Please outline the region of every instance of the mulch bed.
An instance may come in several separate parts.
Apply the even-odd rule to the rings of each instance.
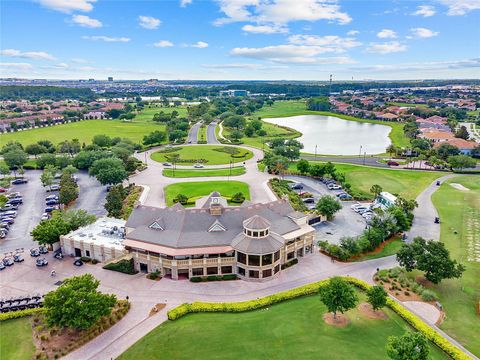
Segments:
[[[369,319],[374,319],[383,320],[388,319],[388,315],[384,312],[382,310],[378,310],[374,311],[372,307],[369,303],[361,303],[358,308],[359,312],[363,315]]]
[[[323,316],[323,320],[329,325],[337,327],[343,327],[347,326],[350,322],[350,320],[346,315],[339,313],[337,313],[336,318],[333,317],[333,313],[328,312],[330,313],[325,313]]]

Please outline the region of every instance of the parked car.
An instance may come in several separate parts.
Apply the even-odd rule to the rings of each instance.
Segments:
[[[201,164],[198,163],[194,165],[194,168],[203,168],[205,167]]]
[[[48,220],[50,217],[51,216],[47,213],[43,213],[41,217],[41,221]]]
[[[48,261],[44,258],[38,258],[36,261],[36,266],[39,267],[47,266],[48,265]]]
[[[47,247],[42,245],[43,246],[39,246],[39,250],[40,254],[46,254],[48,253],[48,249]]]
[[[172,166],[172,164],[168,162],[164,162],[162,165],[167,167]]]
[[[0,239],[2,239],[6,237],[8,233],[8,230],[6,230],[2,228],[0,228]]]
[[[3,264],[4,263],[0,261],[0,270],[3,270],[7,267]]]
[[[7,217],[11,217],[15,218],[17,215],[17,211],[13,210],[5,210],[4,212],[3,210],[3,215]]]
[[[6,230],[8,232],[10,228],[10,224],[9,224],[6,222],[0,222],[0,228]]]
[[[14,265],[14,262],[12,258],[10,257],[6,258],[5,258],[2,260],[4,265],[6,266],[10,266]]]
[[[44,211],[46,213],[51,213],[53,211],[59,209],[55,206],[56,207],[52,206],[49,206],[45,208]]]
[[[47,200],[46,203],[47,206],[53,206],[58,204],[59,203],[58,200],[53,199],[51,200]]]
[[[35,248],[34,249],[30,249],[30,254],[32,257],[36,257],[40,256],[40,253],[39,249]]]
[[[18,197],[8,200],[6,204],[8,205],[9,204],[16,205],[23,204],[23,199],[21,197]]]
[[[394,161],[388,161],[387,164],[389,166],[399,166],[399,163]]]
[[[76,266],[82,266],[83,264],[83,262],[80,257],[77,257],[74,259],[74,263],[72,263]]]
[[[10,217],[2,217],[1,219],[0,217],[0,222],[3,223],[9,224],[10,225],[14,223],[14,218]]]
[[[59,198],[59,196],[54,194],[50,195],[48,195],[45,199],[45,201],[54,200],[58,200]]]
[[[4,193],[8,190],[2,187],[0,187],[0,193]]]
[[[16,179],[12,181],[11,182],[12,185],[16,185],[25,184],[29,181],[28,180],[23,178],[20,178]]]
[[[306,198],[301,200],[303,201],[303,202],[307,204],[311,204],[315,203],[315,202],[314,198]]]
[[[339,190],[343,188],[340,185],[332,183],[332,184],[327,185],[327,188],[330,190]]]
[[[21,193],[19,192],[13,192],[8,194],[5,196],[9,199],[12,199],[18,197],[22,196],[21,195]]]
[[[54,258],[55,258],[59,260],[63,259],[64,256],[63,255],[61,252],[62,251],[59,251],[55,253]]]
[[[294,183],[290,185],[290,188],[294,190],[300,190],[304,188],[302,183]]]
[[[351,200],[353,197],[350,195],[346,193],[342,193],[344,194],[339,194],[341,195],[337,197],[341,200]]]
[[[16,262],[23,262],[24,260],[24,259],[21,254],[15,254],[13,257],[13,261]]]
[[[47,191],[53,192],[54,191],[59,191],[61,187],[60,185],[54,184],[55,185],[51,185],[48,189],[47,187]]]

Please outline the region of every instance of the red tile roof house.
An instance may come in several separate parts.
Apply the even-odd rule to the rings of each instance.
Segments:
[[[376,117],[379,119],[387,121],[396,121],[398,118],[398,116],[394,114],[388,113],[377,113],[379,112],[375,113]]]
[[[422,138],[430,140],[435,143],[441,142],[445,142],[447,141],[455,138],[452,132],[450,131],[443,131],[431,129],[432,130],[426,130],[418,136]]]
[[[59,114],[51,114],[45,115],[39,114],[41,115],[32,115],[23,117],[15,118],[8,118],[0,120],[0,131],[5,132],[10,131],[12,122],[18,124],[20,127],[24,125],[25,121],[29,121],[31,127],[35,126],[35,122],[36,120],[40,121],[43,126],[47,124],[48,119],[55,123],[60,123],[64,118],[64,116]]]
[[[435,115],[426,119],[427,121],[439,124],[446,124],[447,122],[447,118]]]
[[[480,145],[473,141],[469,141],[459,138],[454,138],[443,142],[438,142],[434,144],[434,148],[438,148],[441,145],[447,143],[458,148],[462,154],[466,155],[470,155],[473,149]]]

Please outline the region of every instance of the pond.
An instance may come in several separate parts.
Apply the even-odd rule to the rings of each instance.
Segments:
[[[302,152],[314,154],[315,153],[325,155],[346,155],[373,154],[385,153],[386,149],[390,144],[389,134],[391,130],[391,127],[383,125],[344,120],[333,116],[313,115],[298,116],[279,118],[273,118],[263,119],[264,121],[282,126],[286,126],[302,133],[301,137],[297,139],[305,145]]]

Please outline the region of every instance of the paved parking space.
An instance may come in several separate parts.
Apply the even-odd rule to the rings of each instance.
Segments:
[[[30,233],[33,228],[39,223],[45,208],[45,198],[48,194],[41,184],[40,177],[42,171],[38,170],[27,170],[25,176],[28,180],[28,184],[16,185],[11,185],[11,191],[17,191],[21,193],[23,198],[23,205],[20,205],[17,216],[6,238],[0,240],[0,253],[11,251],[22,247],[26,249],[37,246],[37,243],[32,240]],[[80,172],[76,174],[80,188],[80,196],[73,208],[86,210],[90,213],[100,216],[105,214],[106,212],[103,206],[106,194],[106,188],[99,183],[95,178],[91,177],[85,172]]]
[[[338,244],[342,237],[353,236],[357,236],[362,233],[366,225],[365,219],[360,215],[351,209],[351,205],[357,202],[347,201],[341,202],[343,206],[341,210],[335,214],[334,219],[330,221],[323,222],[314,226],[316,230],[315,237],[316,242],[322,240],[328,241],[329,243]],[[285,176],[285,179],[300,182],[304,185],[303,191],[309,192],[313,194],[313,198],[317,201],[323,195],[335,195],[339,191],[332,191],[327,189],[326,185],[319,181],[311,178],[299,176],[289,176]]]

